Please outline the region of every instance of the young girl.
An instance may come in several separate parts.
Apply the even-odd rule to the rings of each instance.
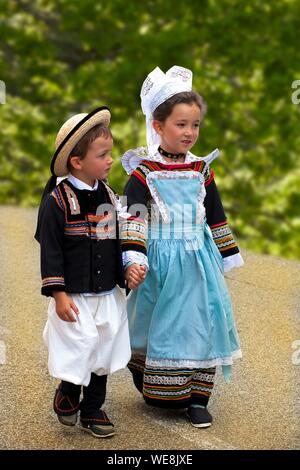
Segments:
[[[141,94],[142,108],[146,117],[148,150],[141,148],[126,152],[122,159],[124,168],[131,176],[125,189],[130,215],[123,227],[123,261],[127,262],[127,281],[137,276],[141,266],[150,266],[144,283],[130,293],[128,300],[128,309],[132,356],[129,366],[135,384],[147,403],[155,406],[175,408],[187,408],[187,414],[193,426],[203,428],[211,425],[212,418],[206,407],[213,388],[216,365],[221,365],[226,381],[230,376],[230,370],[233,359],[242,357],[229,295],[224,278],[224,272],[236,266],[241,266],[243,261],[228,225],[214,179],[214,175],[209,165],[219,153],[217,149],[204,158],[195,157],[190,151],[199,136],[199,126],[205,114],[205,104],[201,96],[192,91],[192,72],[181,67],[173,66],[165,75],[158,67],[149,74],[142,87]],[[147,218],[149,213],[149,221],[147,247],[146,242]]]

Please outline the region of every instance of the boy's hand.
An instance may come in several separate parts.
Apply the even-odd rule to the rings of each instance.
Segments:
[[[140,265],[136,263],[135,263],[131,265],[125,270],[125,278],[127,282],[127,285],[129,289],[136,289],[139,285],[142,281],[143,282],[146,276],[146,270],[145,266]]]
[[[72,300],[66,293],[67,292],[59,291],[54,291],[53,294],[56,304],[56,312],[60,319],[67,322],[76,322],[76,316],[73,314],[79,315],[79,311],[77,307]]]

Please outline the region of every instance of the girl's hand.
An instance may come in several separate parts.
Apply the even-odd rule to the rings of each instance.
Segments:
[[[146,270],[145,266],[140,265],[136,263],[135,263],[131,265],[125,270],[125,280],[126,278],[128,288],[132,290],[137,288],[141,282],[143,282],[146,276]]]
[[[77,307],[72,300],[66,293],[67,292],[55,291],[52,293],[56,303],[56,312],[60,319],[67,322],[76,322],[76,315],[78,315],[79,315],[79,311]],[[76,314],[75,316],[74,313]]]

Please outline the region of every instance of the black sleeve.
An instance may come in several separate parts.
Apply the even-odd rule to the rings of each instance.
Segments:
[[[218,190],[214,179],[213,178],[211,182],[206,187],[206,196],[204,200],[204,204],[206,211],[207,224],[211,227],[217,224],[222,223],[226,221],[226,217]]]
[[[132,175],[129,179],[126,185],[124,190],[124,194],[127,196],[127,200],[128,208],[129,209],[131,205],[136,204],[141,204],[145,206],[146,207],[147,206],[148,196],[148,189],[136,176]]]
[[[147,237],[146,219],[148,215],[147,207],[148,197],[148,187],[140,181],[134,174],[129,179],[124,190],[124,194],[127,198],[127,211],[132,215],[126,221],[122,223],[121,236],[122,251],[135,251],[140,252],[146,255],[147,251],[146,245]]]
[[[41,211],[39,221],[39,237],[41,258],[40,259],[41,265],[42,287],[42,295],[51,296],[53,291],[65,291],[64,268],[63,243],[64,233],[64,224],[65,220],[64,213],[58,206],[53,196],[49,196],[45,202]]]
[[[227,221],[226,217],[219,193],[214,179],[212,179],[206,187],[206,196],[204,200],[204,204],[206,211],[207,222],[211,229],[213,238],[221,254],[224,258],[235,254],[239,252],[239,250]]]

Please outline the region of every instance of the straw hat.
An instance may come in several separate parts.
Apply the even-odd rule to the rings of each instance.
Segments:
[[[95,126],[101,124],[107,127],[109,126],[111,114],[109,108],[105,106],[101,106],[90,113],[83,113],[75,115],[70,118],[63,124],[58,133],[55,142],[55,148],[56,150],[51,163],[51,170],[52,174],[59,177],[64,176],[68,173],[67,164],[68,158],[73,148],[86,133]]]

